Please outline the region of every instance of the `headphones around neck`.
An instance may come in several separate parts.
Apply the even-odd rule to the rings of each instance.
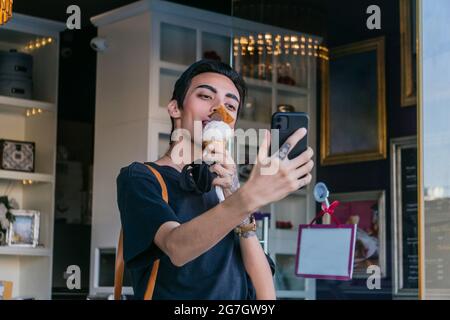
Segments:
[[[218,175],[210,171],[210,165],[203,161],[200,163],[195,163],[198,161],[195,161],[190,164],[184,166],[182,170],[181,175],[180,186],[184,191],[193,192],[197,194],[202,194],[208,192],[212,189],[212,182]]]

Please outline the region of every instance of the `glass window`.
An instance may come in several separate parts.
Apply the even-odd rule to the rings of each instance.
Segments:
[[[422,272],[423,297],[427,299],[450,298],[450,275],[448,271],[450,267],[450,125],[450,38],[447,33],[450,28],[450,2],[446,0],[437,0],[432,2],[422,1],[422,9],[421,13],[422,21],[422,87],[422,117],[423,173],[423,216],[424,233],[423,237],[424,263],[424,272]]]

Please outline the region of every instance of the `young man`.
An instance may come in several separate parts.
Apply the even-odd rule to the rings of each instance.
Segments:
[[[120,210],[124,237],[124,257],[127,268],[131,271],[135,298],[143,299],[154,260],[160,260],[152,299],[276,299],[271,269],[265,254],[254,231],[249,231],[250,217],[255,210],[272,202],[278,201],[311,182],[312,159],[313,153],[311,147],[297,158],[289,160],[286,155],[306,133],[306,129],[300,129],[289,138],[276,154],[269,156],[270,136],[268,131],[258,153],[258,159],[247,182],[241,188],[237,188],[236,165],[229,161],[217,161],[211,168],[217,175],[212,184],[223,188],[225,200],[220,203],[214,189],[205,193],[188,192],[180,186],[184,166],[189,164],[174,160],[173,150],[182,144],[190,150],[194,150],[195,145],[201,144],[201,140],[184,138],[170,145],[168,153],[154,163],[147,163],[161,174],[167,186],[169,202],[163,200],[161,187],[156,177],[145,164],[134,162],[121,170],[117,180],[118,204]],[[219,108],[224,107],[234,120],[229,124],[233,128],[245,98],[246,88],[243,79],[228,65],[216,61],[202,60],[190,66],[176,82],[172,99],[168,105],[168,112],[174,129],[182,129],[194,136],[194,122],[200,122],[204,127],[211,119],[211,115]],[[269,175],[263,173],[263,169],[274,164],[280,169]],[[223,152],[213,146],[204,157]],[[235,230],[247,230],[238,234]],[[224,155],[224,159],[229,159],[229,155]]]

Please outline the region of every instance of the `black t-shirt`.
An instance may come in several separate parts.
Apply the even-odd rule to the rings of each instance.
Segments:
[[[154,237],[159,227],[167,221],[176,221],[182,224],[198,216],[217,205],[219,201],[214,190],[204,194],[200,195],[182,190],[179,186],[180,173],[172,167],[148,163],[161,174],[167,186],[169,199],[169,205],[163,200],[160,185],[153,173],[143,163],[134,162],[128,166],[121,169],[117,179],[117,196],[124,236],[124,257],[125,263],[131,274],[135,298],[142,299],[146,289],[153,263],[156,259],[160,259],[156,283],[152,299],[215,299],[219,300],[228,299],[255,299],[255,292],[249,277],[246,272],[241,255],[238,236],[232,231],[208,251],[191,261],[180,267],[173,265],[168,256],[161,251],[154,243]]]

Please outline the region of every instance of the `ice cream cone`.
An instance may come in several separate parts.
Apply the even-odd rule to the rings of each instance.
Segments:
[[[217,148],[222,150],[224,155],[227,149],[229,140],[233,137],[233,131],[228,124],[222,121],[210,121],[205,127],[203,131],[202,149],[205,150],[209,145],[214,144]],[[221,187],[217,186],[215,188],[218,198],[220,202],[224,201],[225,199],[224,193]]]

